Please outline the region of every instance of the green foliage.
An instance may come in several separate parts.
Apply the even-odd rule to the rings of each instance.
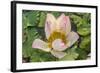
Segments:
[[[26,22],[25,25],[26,29],[28,26],[36,26],[39,19],[38,18],[39,11],[29,11],[29,12],[25,12],[23,13],[23,16],[25,20],[24,21]],[[27,22],[26,21],[27,21]]]
[[[77,46],[75,45],[74,47],[70,48],[66,51],[66,56],[60,59],[62,61],[70,60],[74,60],[77,59],[77,58],[79,55],[76,51]]]
[[[46,16],[47,15],[43,12],[40,13],[40,19],[39,17],[40,23],[39,21],[38,27],[44,27]]]
[[[91,14],[89,13],[83,13],[65,12],[67,13],[63,12],[57,12],[47,11],[49,12],[45,11],[37,11],[27,10],[23,10],[22,19],[22,25],[23,23],[22,28],[23,26],[22,31],[23,31],[22,34],[22,47],[23,61],[25,57],[26,58],[29,58],[29,62],[37,62],[54,61],[58,61],[75,60],[80,60],[87,59],[87,54],[91,52],[91,38],[90,40],[91,36]],[[56,18],[60,16],[61,14],[62,13],[63,13],[68,16],[70,17],[72,26],[72,30],[78,33],[80,37],[80,38],[77,42],[77,43],[72,46],[65,51],[66,52],[66,56],[61,59],[58,59],[55,57],[50,53],[45,52],[35,48],[32,48],[32,44],[35,39],[39,38],[43,40],[47,40],[46,39],[44,31],[44,27],[47,13],[52,13]],[[76,28],[73,28],[74,27]]]
[[[27,37],[25,42],[24,40],[23,47],[23,53],[24,57],[28,57],[31,56],[33,50],[32,47],[33,40],[36,38],[40,38],[40,37],[36,29],[37,28],[27,28],[26,31],[22,31],[25,32],[26,32]]]
[[[81,41],[79,46],[80,48],[86,50],[84,51],[90,52],[91,44],[91,40],[90,36],[89,36],[82,38],[82,41]]]
[[[56,18],[60,16],[60,13],[58,12],[51,12]]]
[[[39,50],[35,49],[33,49],[34,53],[33,51],[30,61],[33,62],[38,62],[51,61],[56,61],[57,59],[49,53]]]
[[[80,48],[77,48],[76,51],[79,55],[77,59],[78,60],[82,60],[87,59],[87,52],[84,50]]]
[[[77,32],[82,36],[86,36],[90,34],[90,32],[91,32],[89,28],[79,28]]]

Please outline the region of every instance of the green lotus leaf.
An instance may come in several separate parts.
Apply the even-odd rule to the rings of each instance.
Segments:
[[[78,59],[79,60],[83,60],[87,58],[87,52],[84,50],[80,48],[77,48],[76,51],[78,54],[77,60]]]
[[[91,44],[91,37],[89,36],[87,37],[82,38],[82,41],[81,41],[79,46],[80,48],[85,50],[86,51],[90,52]]]
[[[79,35],[84,36],[86,36],[90,34],[91,33],[90,28],[79,28],[77,31]]]
[[[33,62],[41,62],[52,61],[56,61],[58,59],[56,58],[52,55],[50,54],[52,53],[45,52],[38,49],[35,49],[34,47],[33,52],[34,53],[32,53],[30,61]]]
[[[39,21],[40,19],[38,26],[39,27],[44,27],[46,18],[46,14],[43,12],[41,12],[40,15]]]
[[[71,17],[73,23],[78,27],[80,27],[82,24],[82,18],[79,16],[73,14],[69,16]]]
[[[36,26],[38,22],[39,18],[38,19],[39,15],[39,11],[31,11],[23,13],[23,17],[24,16],[26,20],[24,20],[25,22],[28,21],[27,26],[27,27],[30,26]]]
[[[30,25],[29,21],[23,13],[22,18],[22,22],[23,26],[22,24],[23,28],[24,29],[25,29],[29,26],[27,25]]]
[[[60,61],[69,60],[73,60],[77,59],[78,55],[79,56],[77,52],[76,51],[77,46],[76,45],[73,47],[68,49],[66,53],[66,56],[60,59]]]
[[[34,28],[27,28],[26,33],[27,31],[27,35],[25,36],[27,36],[27,40],[23,43],[23,48],[22,52],[23,50],[23,55],[24,57],[28,57],[31,56],[32,52],[33,52],[32,45],[34,39],[39,38],[40,38],[40,35],[39,35],[37,30]]]

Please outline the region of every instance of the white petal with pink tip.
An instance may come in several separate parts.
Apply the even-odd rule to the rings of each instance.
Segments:
[[[62,15],[58,17],[57,22],[57,28],[58,30],[66,33],[67,36],[68,34],[71,30],[71,24],[69,16],[65,16],[65,14],[60,14]]]
[[[73,45],[79,38],[78,34],[75,32],[73,31],[69,33],[67,37],[67,42],[68,40],[67,46],[69,47]]]
[[[62,58],[66,55],[66,53],[58,51],[53,50],[52,49],[51,54],[57,58],[61,59]]]
[[[52,14],[48,13],[47,16],[45,24],[45,30],[46,38],[48,39],[51,33],[55,30],[56,24],[56,19]]]
[[[32,48],[40,49],[44,51],[48,52],[52,49],[50,48],[49,48],[47,43],[39,39],[35,39],[32,45]]]

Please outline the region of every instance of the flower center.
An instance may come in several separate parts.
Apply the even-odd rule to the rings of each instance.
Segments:
[[[66,41],[66,37],[65,33],[54,31],[55,32],[51,33],[50,38],[49,36],[47,43],[48,41],[48,45],[51,49],[52,47],[52,42],[57,39],[61,39],[63,43],[62,45],[68,43]]]

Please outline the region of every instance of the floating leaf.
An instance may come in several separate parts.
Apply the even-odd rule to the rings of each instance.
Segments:
[[[87,37],[82,38],[82,42],[81,40],[79,47],[82,49],[84,49],[84,50],[89,52],[91,47],[91,37],[89,36]]]
[[[74,14],[70,15],[71,18],[73,23],[78,27],[80,27],[80,26],[82,23],[82,18],[76,15],[72,15]]]
[[[60,59],[61,61],[68,60],[74,60],[78,57],[78,53],[75,51],[76,47],[76,46],[73,47],[68,49],[70,50],[67,50],[66,55],[66,56]]]
[[[32,47],[32,43],[34,39],[39,38],[40,38],[40,37],[36,29],[34,28],[28,28],[27,31],[27,42],[26,40],[23,44],[23,54],[26,58],[27,57],[31,56],[33,50]]]
[[[34,48],[33,50],[34,52],[32,54],[31,58],[31,62],[41,62],[52,61],[56,61],[56,58],[52,55],[50,54],[52,53],[48,53]]]
[[[82,50],[84,49],[78,48],[77,47],[76,51],[79,55],[77,59],[79,60],[83,60],[87,58],[87,54],[86,51]]]
[[[40,20],[38,26],[39,27],[44,27],[45,24],[46,14],[43,12],[40,13],[40,19],[39,17]]]
[[[22,20],[22,22],[23,26],[22,24],[23,29],[25,29],[29,26],[27,25],[30,25],[29,21],[25,16],[23,13]]]
[[[76,31],[82,36],[86,36],[89,35],[91,31],[90,32],[90,28],[80,28]]]
[[[40,11],[30,11],[26,13],[23,13],[23,14],[26,18],[26,19],[28,22],[27,27],[30,26],[36,26],[39,19],[38,20],[39,12]]]
[[[61,61],[68,60],[75,60],[78,56],[78,54],[74,52],[68,52],[65,57],[64,56],[61,60],[60,58]]]

